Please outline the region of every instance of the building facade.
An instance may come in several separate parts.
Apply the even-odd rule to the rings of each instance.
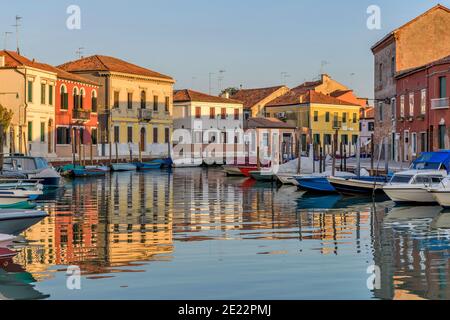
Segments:
[[[0,104],[14,112],[13,119],[7,135],[7,148],[11,152],[16,152],[25,153],[34,156],[40,156],[53,159],[56,155],[54,144],[55,139],[55,88],[57,80],[57,75],[51,66],[29,59],[14,52],[13,51],[0,51]]]
[[[175,82],[173,78],[113,57],[97,55],[70,62],[60,65],[62,70],[80,75],[93,81],[100,85],[98,96],[98,105],[100,136],[100,142],[98,150],[100,155],[113,157],[117,155],[121,157],[136,156],[140,153],[144,157],[165,157],[169,155],[171,145],[170,141],[173,128],[172,112],[173,104],[173,86]]]
[[[195,151],[204,158],[217,163],[221,163],[224,157],[223,152],[226,144],[234,143],[236,138],[232,137],[234,132],[243,132],[243,120],[244,118],[242,102],[236,100],[213,96],[187,89],[183,90],[179,90],[174,92],[174,129],[185,130],[190,133],[190,142],[191,146],[186,146],[187,149],[196,147]],[[190,154],[192,150],[187,150],[184,155]]]
[[[434,151],[450,148],[449,133],[450,116],[448,111],[450,107],[450,55],[447,57],[420,67],[398,74],[396,78],[397,86],[397,110],[398,118],[397,133],[400,143],[400,153],[402,161],[410,161],[422,152],[429,151]]]
[[[360,105],[346,102],[325,94],[311,90],[304,91],[303,89],[295,88],[285,95],[267,104],[266,109],[268,116],[275,117],[295,126],[301,131],[303,151],[306,151],[308,145],[313,143],[324,147],[325,153],[332,154],[332,144],[337,129],[338,131],[338,144],[342,144],[345,151],[350,154],[356,150],[355,146],[359,138]]]
[[[450,51],[450,10],[442,5],[437,5],[423,14],[385,36],[371,48],[374,58],[374,73],[375,121],[375,132],[374,137],[376,147],[387,142],[389,153],[389,159],[400,161],[400,138],[397,134],[397,107],[398,102],[396,98],[396,74],[411,69],[418,67],[447,56]]]
[[[97,150],[98,136],[98,94],[100,86],[94,82],[77,75],[66,72],[60,69],[55,68],[55,72],[57,73],[55,114],[56,126],[55,147],[58,158],[82,157],[87,159],[96,157],[98,154]]]

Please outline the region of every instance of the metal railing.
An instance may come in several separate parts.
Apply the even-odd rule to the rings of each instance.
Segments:
[[[76,120],[90,120],[91,111],[79,109],[74,109],[73,111],[72,118]]]

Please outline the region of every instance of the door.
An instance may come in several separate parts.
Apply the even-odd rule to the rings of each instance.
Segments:
[[[404,133],[404,161],[409,161],[409,131],[405,130]]]

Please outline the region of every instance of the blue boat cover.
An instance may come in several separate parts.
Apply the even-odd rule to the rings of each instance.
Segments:
[[[450,151],[442,150],[444,151],[432,152],[425,152],[420,155],[412,164],[412,169],[416,169],[420,170],[424,169],[439,170],[444,169],[448,172],[450,172]]]

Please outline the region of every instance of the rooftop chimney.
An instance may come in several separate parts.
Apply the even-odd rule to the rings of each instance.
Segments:
[[[4,56],[0,56],[0,67],[5,67],[5,57]]]

